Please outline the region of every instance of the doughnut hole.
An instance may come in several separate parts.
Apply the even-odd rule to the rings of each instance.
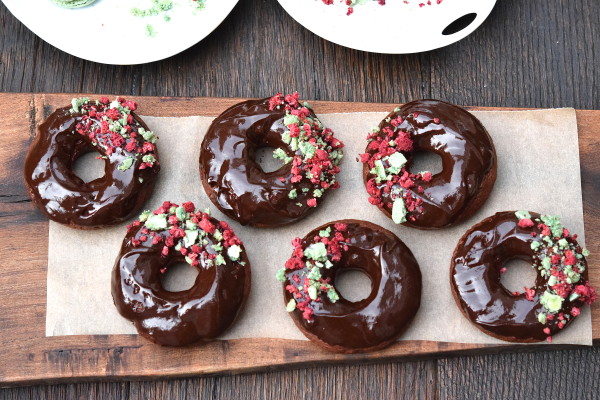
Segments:
[[[437,154],[432,152],[423,151],[419,151],[412,155],[411,159],[408,165],[408,169],[411,173],[416,174],[427,171],[435,175],[439,173],[443,170],[442,158]]]
[[[184,262],[180,262],[169,265],[165,273],[161,275],[161,283],[164,289],[165,290],[171,292],[182,292],[191,289],[194,285],[199,273],[198,269]]]
[[[337,273],[334,280],[334,287],[341,297],[351,302],[357,302],[367,298],[370,294],[372,290],[372,282],[369,276],[365,274],[362,270],[354,269],[340,269]]]
[[[105,173],[105,161],[102,159],[97,159],[99,153],[95,151],[91,151],[81,155],[73,163],[72,171],[81,179],[85,182],[88,183],[97,179],[104,177]]]
[[[516,292],[523,293],[525,287],[530,288],[535,287],[537,274],[531,264],[530,259],[529,262],[518,258],[514,258],[509,260],[503,264],[503,268],[506,268],[505,272],[501,273],[501,278],[500,282],[502,286],[512,293]]]
[[[267,146],[259,148],[255,151],[254,158],[255,162],[259,165],[264,173],[268,173],[276,171],[283,167],[283,163],[282,160],[276,159],[273,157],[273,153],[276,149],[272,147]]]

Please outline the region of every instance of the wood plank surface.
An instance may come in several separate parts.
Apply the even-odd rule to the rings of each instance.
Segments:
[[[264,97],[278,91],[298,90],[304,98],[327,100],[401,103],[420,97],[433,97],[461,104],[507,107],[575,107],[581,109],[600,109],[600,8],[595,0],[565,0],[543,1],[499,0],[490,18],[470,37],[447,48],[421,54],[401,56],[371,54],[342,48],[318,38],[294,22],[274,0],[241,0],[230,16],[213,34],[186,52],[161,62],[131,67],[108,66],[82,61],[49,46],[30,32],[0,4],[0,92],[76,92],[121,93],[125,95]],[[0,399],[93,398],[238,398],[371,398],[385,387],[392,398],[491,398],[496,392],[504,398],[598,398],[597,378],[598,370],[594,366],[600,365],[600,350],[595,348],[525,354],[443,358],[436,361],[392,362],[377,365],[345,367],[322,367],[230,377],[224,376],[153,382],[91,383],[0,390]],[[34,223],[18,215],[26,196],[23,192],[0,199],[10,212],[0,215],[0,224]],[[600,189],[600,175],[589,173],[582,184],[597,193]],[[599,214],[598,206],[585,197],[586,213]],[[33,304],[36,313],[43,313],[43,307]],[[0,314],[0,334],[6,319]],[[11,151],[3,142],[0,151]]]
[[[0,177],[0,195],[11,201],[0,203],[0,216],[5,222],[0,227],[0,254],[4,272],[0,277],[0,314],[2,318],[0,345],[5,356],[0,368],[0,385],[8,385],[95,378],[134,379],[246,371],[322,363],[345,363],[397,359],[401,357],[428,357],[461,352],[494,352],[512,350],[515,346],[476,345],[419,341],[401,341],[386,349],[366,354],[344,355],[322,351],[309,342],[272,339],[244,339],[221,341],[179,349],[156,346],[135,335],[110,335],[45,337],[45,318],[48,223],[38,210],[34,208],[25,195],[21,175],[23,160],[38,124],[54,110],[70,103],[75,94],[18,94],[0,93],[0,120],[7,121],[0,133],[0,141],[6,144],[0,154],[0,164],[5,166]],[[131,97],[141,105],[138,110],[141,115],[164,116],[217,115],[242,99],[207,98]],[[578,115],[584,182],[600,168],[596,161],[594,137],[600,134],[600,111],[579,111]],[[386,111],[394,108],[396,104],[344,103],[314,101],[316,113],[342,112]],[[586,207],[584,219],[589,233],[600,229],[600,219]],[[600,284],[600,266],[593,255],[589,260],[591,283]],[[600,339],[600,308],[594,305],[592,314],[594,338]],[[588,246],[593,253],[600,253],[600,240],[593,234],[588,236]],[[600,195],[584,185],[585,197],[589,204],[597,204]],[[99,95],[88,94],[93,99]],[[35,242],[26,238],[36,237]],[[6,240],[16,236],[18,240]]]

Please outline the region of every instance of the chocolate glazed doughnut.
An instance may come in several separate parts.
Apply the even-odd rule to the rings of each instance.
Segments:
[[[73,100],[72,107],[59,108],[40,126],[36,137],[30,146],[25,162],[24,174],[26,186],[34,204],[51,220],[74,228],[91,229],[117,224],[129,218],[140,209],[152,192],[160,169],[155,145],[157,138],[133,111],[138,107],[136,103],[120,98],[111,103],[106,97],[97,102],[92,102],[85,98]],[[105,161],[105,176],[86,183],[72,171],[73,164],[81,155],[96,151]]]
[[[327,190],[339,186],[335,179],[343,153],[341,149],[344,145],[333,136],[333,132],[323,126],[307,104],[301,105],[296,94],[284,96],[279,94],[269,99],[247,101],[231,107],[214,120],[201,145],[200,162],[200,175],[205,190],[210,199],[223,213],[244,225],[259,227],[273,227],[292,223],[308,215],[324,197]],[[280,169],[266,174],[254,159],[256,151],[264,147],[275,147],[273,156],[285,163]]]
[[[421,274],[418,264],[408,247],[392,233],[369,222],[353,220],[345,220],[329,223],[313,230],[303,239],[296,238],[293,242],[295,252],[278,273],[278,279],[283,282],[285,302],[294,322],[306,337],[327,350],[345,353],[352,353],[377,350],[390,345],[406,330],[420,306],[422,285]],[[350,302],[339,295],[335,289],[336,273],[345,269],[361,270],[371,279],[371,292],[368,297],[357,302]]]
[[[181,206],[167,202],[153,213],[145,212],[139,219],[130,225],[112,274],[112,293],[114,302],[121,316],[134,322],[139,334],[156,343],[169,346],[182,346],[198,341],[208,341],[217,337],[233,323],[246,301],[250,288],[250,265],[243,245],[225,221],[219,222],[207,214],[195,209],[194,204],[189,202]],[[199,269],[199,274],[192,289],[180,292],[169,292],[162,287],[160,276],[172,265],[184,261]]]
[[[455,105],[435,100],[421,100],[412,102],[394,110],[369,135],[366,153],[360,156],[364,164],[363,177],[370,197],[369,202],[377,206],[396,223],[422,229],[439,229],[461,222],[473,215],[487,199],[493,187],[496,177],[497,160],[494,146],[491,138],[480,121],[467,111]],[[443,170],[434,176],[428,172],[410,173],[414,154],[419,152],[433,152],[441,157]]]
[[[585,256],[590,254],[577,243],[577,235],[572,235],[560,223],[559,218],[524,211],[514,212],[499,212],[474,226],[460,239],[454,253],[450,273],[451,286],[454,297],[462,313],[478,328],[488,335],[510,342],[526,342],[551,341],[552,336],[564,329],[580,312],[581,307],[596,300],[596,292],[589,284],[587,277],[587,264]],[[504,265],[511,259],[521,259],[531,263],[538,274],[533,288],[524,287],[524,293],[510,293],[501,283],[501,275],[505,269]]]

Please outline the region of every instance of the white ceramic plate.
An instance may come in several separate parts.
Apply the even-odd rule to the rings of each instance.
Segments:
[[[427,0],[409,0],[409,4],[405,4],[403,0],[387,0],[383,7],[376,0],[354,7],[354,12],[348,16],[346,14],[348,7],[336,0],[333,5],[326,5],[320,0],[278,0],[284,9],[298,22],[306,28],[321,37],[337,44],[354,49],[379,53],[401,54],[423,52],[446,46],[464,38],[481,25],[491,12],[497,0],[444,0],[439,4],[432,0],[433,4],[420,7],[418,3],[427,3]],[[454,34],[444,35],[443,31],[453,22],[470,14],[476,14],[474,20],[465,28]]]
[[[90,6],[77,9],[66,9],[58,7],[48,0],[2,0],[5,5],[21,22],[42,39],[54,46],[68,53],[81,58],[100,63],[125,65],[146,63],[163,59],[184,51],[210,34],[227,16],[239,0],[207,0],[205,10],[194,12],[191,0],[175,0],[173,9],[168,13],[171,18],[168,23],[163,16],[156,16],[140,18],[132,15],[130,11],[134,6],[146,10],[151,4],[151,0],[98,0]],[[146,24],[152,25],[155,31],[155,37],[149,37],[146,32]]]

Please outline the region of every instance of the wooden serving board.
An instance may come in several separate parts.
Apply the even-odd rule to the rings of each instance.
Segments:
[[[29,144],[36,133],[36,126],[57,108],[69,104],[72,98],[81,95],[63,94],[0,94],[0,355],[0,386],[89,379],[145,379],[218,373],[230,373],[323,363],[356,362],[372,362],[409,357],[432,357],[465,352],[492,352],[514,350],[516,345],[479,345],[421,341],[401,341],[384,350],[366,354],[344,355],[324,352],[308,341],[272,339],[244,339],[221,341],[181,348],[167,348],[152,344],[137,335],[108,335],[45,337],[46,289],[48,222],[33,206],[24,187],[22,173],[24,158]],[[587,246],[592,253],[589,260],[591,282],[600,288],[600,156],[600,111],[577,111]],[[241,99],[134,97],[140,103],[140,115],[166,116],[217,115]],[[388,104],[315,102],[313,104],[318,113],[388,111],[397,106]],[[594,343],[600,341],[600,308],[598,303],[592,309]],[[554,349],[558,346],[530,345],[519,350]]]

